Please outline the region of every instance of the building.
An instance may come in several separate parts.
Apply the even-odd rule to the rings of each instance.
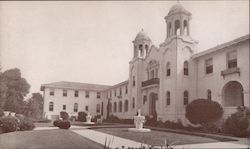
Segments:
[[[224,109],[224,117],[226,117],[237,109],[238,106],[250,106],[249,99],[250,69],[249,34],[217,46],[199,53],[197,53],[196,49],[198,42],[190,36],[189,24],[192,14],[188,11],[180,4],[176,4],[170,10],[165,18],[167,31],[165,41],[158,47],[154,46],[151,40],[143,30],[138,33],[133,41],[134,49],[134,55],[132,59],[129,63],[129,79],[126,81],[113,86],[92,85],[81,83],[60,82],[42,85],[40,90],[44,91],[44,110],[45,114],[49,119],[53,115],[58,115],[60,111],[64,110],[64,107],[71,107],[65,110],[70,113],[73,112],[73,106],[75,103],[80,105],[78,111],[90,111],[92,115],[101,114],[106,116],[108,112],[121,118],[132,118],[136,113],[138,109],[141,109],[143,115],[148,115],[164,121],[167,120],[175,121],[180,120],[184,123],[189,123],[185,116],[185,108],[187,104],[196,99],[203,98],[216,101],[222,105]],[[93,95],[88,100],[79,100],[79,104],[73,95],[79,90],[79,99],[85,98],[83,92],[91,92]],[[97,99],[93,94],[100,94],[101,98]],[[69,94],[68,98],[63,97],[65,92]],[[91,110],[83,109],[87,104]],[[52,89],[55,95],[50,95]],[[101,110],[97,109],[101,106]]]

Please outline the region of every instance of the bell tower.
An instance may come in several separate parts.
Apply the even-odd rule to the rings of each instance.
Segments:
[[[168,14],[165,18],[166,23],[167,31],[166,39],[170,38],[174,36],[189,36],[190,34],[190,28],[189,23],[191,19],[191,15],[193,15],[188,11],[179,3],[178,3],[171,7],[171,8]]]
[[[151,40],[143,30],[143,28],[136,36],[135,40],[133,41],[134,47],[134,58],[145,58],[149,51],[149,49],[151,45]]]

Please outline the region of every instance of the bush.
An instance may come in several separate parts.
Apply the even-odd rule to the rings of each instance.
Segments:
[[[64,120],[68,120],[69,118],[69,116],[67,112],[63,111],[60,112],[60,117]]]
[[[116,123],[120,123],[121,121],[118,117],[114,115],[110,115],[108,119],[106,120],[107,122]]]
[[[31,130],[33,130],[35,127],[34,123],[29,119],[27,118],[23,118],[25,119],[21,119],[19,125],[18,126],[20,131]]]
[[[16,118],[12,116],[4,116],[0,118],[0,127],[3,133],[12,132],[16,131],[18,127],[18,123]]]
[[[240,109],[239,107],[238,111],[232,114],[228,117],[223,125],[223,131],[226,133],[232,134],[239,137],[246,136],[247,134],[247,129],[249,125],[247,111],[248,113],[248,109]]]
[[[21,131],[29,130],[33,130],[35,127],[34,123],[33,122],[33,121],[21,114],[16,114],[16,118],[18,119],[18,129]]]
[[[85,112],[81,111],[82,112],[78,112],[78,121],[85,122],[86,120],[86,118],[87,114]]]
[[[53,123],[53,125],[60,128],[61,129],[69,129],[71,126],[70,121],[66,120],[55,120]]]
[[[4,116],[4,112],[2,108],[0,108],[0,117]]]
[[[145,118],[146,122],[145,120],[145,125],[150,126],[157,126],[157,119],[155,117],[149,118],[151,117],[147,116]]]
[[[220,104],[214,101],[209,100],[205,99],[198,99],[191,102],[191,103],[187,105],[186,110],[186,117],[191,123],[196,124],[200,124],[205,127],[208,123],[213,123],[220,119],[222,117],[223,111],[223,110]]]
[[[57,126],[61,129],[69,129],[71,126],[70,121],[66,120],[62,120],[64,121],[59,122],[59,126]]]
[[[53,121],[53,124],[55,127],[59,127],[59,123],[63,120],[58,119],[58,120]]]

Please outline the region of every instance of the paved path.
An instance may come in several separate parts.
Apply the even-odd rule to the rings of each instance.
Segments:
[[[81,130],[71,130],[74,132],[85,137],[103,145],[105,145],[105,140],[107,140],[106,144],[110,144],[109,146],[112,148],[117,148],[121,149],[123,147],[121,146],[132,147],[137,148],[141,146],[141,143],[137,142],[132,140],[126,139],[119,137],[104,133],[88,129],[85,129]]]
[[[37,127],[33,130],[49,130],[60,129],[58,127]],[[72,129],[85,129],[89,127],[85,126],[77,126],[73,125],[69,128]]]

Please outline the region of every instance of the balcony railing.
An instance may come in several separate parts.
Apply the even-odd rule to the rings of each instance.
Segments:
[[[227,75],[237,73],[240,75],[240,68],[236,67],[232,68],[231,68],[221,71],[221,76],[223,76],[223,78]]]
[[[145,81],[142,82],[142,87],[144,87],[152,85],[159,85],[160,81],[159,78],[155,78]]]

